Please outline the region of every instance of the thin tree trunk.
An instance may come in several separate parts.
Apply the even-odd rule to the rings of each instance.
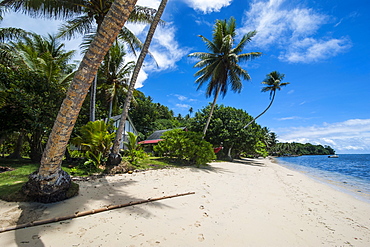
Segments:
[[[206,134],[206,132],[209,126],[211,118],[213,114],[214,108],[216,104],[217,99],[221,89],[221,86],[219,86],[219,87],[213,101],[210,112],[209,116],[208,116],[206,124],[203,130],[203,137],[201,138],[204,138]]]
[[[266,112],[267,112],[267,111],[271,106],[274,100],[275,96],[275,92],[274,90],[273,96],[270,102],[270,103],[266,109],[260,114],[256,117],[251,120],[253,121],[251,121],[246,125],[243,127],[246,128],[251,124],[257,119],[261,116]]]
[[[90,92],[90,116],[89,120],[91,121],[95,121],[95,119],[96,97],[97,79],[97,75],[96,75],[91,85]]]
[[[8,156],[7,157],[7,158],[14,159],[19,159],[23,158],[21,156],[21,152],[23,144],[24,138],[24,131],[20,131],[18,136],[16,145],[13,153]]]
[[[83,103],[93,80],[96,75],[101,62],[131,13],[137,1],[138,0],[115,0],[112,5],[104,20],[102,25],[85,55],[79,67],[67,92],[67,94],[62,104],[58,114],[41,160],[39,170],[29,176],[29,180],[23,188],[23,192],[34,200],[42,202],[53,202],[63,200],[67,198],[66,192],[69,188],[71,183],[71,179],[69,175],[61,169],[61,164],[69,139]]]
[[[120,120],[112,150],[112,154],[110,156],[111,164],[114,165],[120,160],[119,155],[120,144],[121,144],[124,131],[124,128],[128,113],[128,111],[133,95],[134,88],[141,68],[148,51],[150,44],[155,32],[157,26],[160,20],[162,13],[163,13],[167,3],[167,0],[162,0],[160,5],[148,32],[148,34],[144,43],[143,49],[142,49],[134,69],[130,83],[122,114]]]

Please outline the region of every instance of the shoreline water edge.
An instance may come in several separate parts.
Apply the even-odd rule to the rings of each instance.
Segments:
[[[310,177],[334,188],[344,193],[349,194],[357,199],[370,203],[370,154],[340,154],[337,158],[329,159],[327,155],[308,155],[292,157],[287,156],[283,157],[272,157],[275,161],[277,163],[282,166],[305,174]]]

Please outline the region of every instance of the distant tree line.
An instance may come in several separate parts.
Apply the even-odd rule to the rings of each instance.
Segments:
[[[330,155],[335,154],[335,153],[334,149],[329,146],[315,145],[308,143],[305,144],[293,142],[291,143],[276,143],[270,150],[270,155],[284,156],[291,155]]]

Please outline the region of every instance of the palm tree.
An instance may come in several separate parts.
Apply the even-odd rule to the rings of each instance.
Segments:
[[[280,73],[276,71],[272,71],[274,72],[269,73],[266,77],[262,84],[269,85],[267,86],[262,88],[261,92],[270,92],[270,100],[271,100],[267,108],[260,114],[246,125],[244,128],[246,128],[251,124],[258,118],[264,114],[271,106],[275,98],[276,92],[277,90],[281,90],[281,87],[283,87],[291,83],[287,82],[283,83],[281,81],[284,79],[285,75]]]
[[[207,82],[206,96],[209,97],[214,94],[214,98],[206,124],[203,131],[203,137],[204,137],[208,128],[219,93],[224,97],[226,95],[229,85],[232,91],[240,93],[242,86],[241,78],[245,80],[250,80],[250,76],[247,71],[242,68],[238,63],[243,61],[247,61],[261,56],[260,52],[241,53],[245,45],[249,42],[256,33],[256,31],[251,31],[244,35],[239,43],[234,47],[236,32],[236,25],[235,20],[232,16],[228,21],[224,20],[217,20],[214,26],[213,33],[213,40],[211,41],[200,35],[206,46],[210,51],[210,53],[204,52],[197,52],[189,54],[190,57],[194,57],[201,60],[193,66],[196,68],[202,68],[194,76],[199,76],[196,80],[199,89]]]
[[[191,113],[192,114],[194,110],[193,111],[193,107],[190,107],[189,110],[189,117],[191,117]]]
[[[66,24],[62,25],[59,31],[59,37],[70,38],[82,33],[86,36],[92,37],[100,27],[103,20],[106,14],[109,10],[114,0],[28,0],[5,0],[0,5],[11,8],[16,11],[21,11],[35,17],[41,16],[42,17],[67,20]],[[143,23],[147,24],[152,22],[155,10],[147,7],[135,6],[127,22],[138,23]],[[142,43],[128,28],[123,26],[118,36],[122,40],[129,46],[134,53],[136,48],[142,48]],[[90,121],[95,121],[95,110],[97,81],[96,77],[90,89]]]
[[[135,63],[133,61],[126,63],[124,58],[126,54],[125,49],[123,45],[116,42],[110,49],[109,53],[105,57],[99,70],[101,75],[99,76],[100,80],[104,81],[103,87],[107,97],[108,104],[108,119],[112,118],[112,112],[117,112],[118,105],[118,101],[119,97],[127,94],[127,89],[129,82],[130,76],[134,68]]]
[[[73,74],[74,65],[68,63],[72,58],[76,51],[64,51],[65,44],[59,42],[59,40],[54,36],[49,34],[46,38],[37,34],[32,33],[15,42],[15,41],[10,42],[10,44],[14,50],[15,60],[19,66],[23,66],[30,70],[40,72],[48,78],[48,82],[60,82],[62,83],[71,78]]]
[[[70,187],[71,183],[70,175],[61,169],[61,165],[68,142],[83,102],[87,94],[93,80],[104,57],[113,43],[134,8],[137,0],[115,0],[103,21],[101,27],[83,58],[69,88],[59,111],[51,133],[41,160],[41,164],[38,170],[30,175],[28,181],[24,186],[22,191],[35,200],[43,202],[52,202],[67,199],[67,191]]]
[[[128,115],[128,111],[133,95],[134,88],[141,68],[148,51],[150,44],[155,32],[157,26],[163,13],[167,3],[167,0],[162,0],[155,15],[154,19],[150,27],[143,47],[136,63],[131,79],[127,95],[124,105],[123,110],[117,131],[116,132],[116,136],[112,150],[112,154],[110,155],[111,165],[117,163],[120,159],[119,150],[124,130],[125,123]]]

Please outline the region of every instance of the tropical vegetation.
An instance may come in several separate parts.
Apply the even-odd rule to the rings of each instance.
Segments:
[[[243,110],[216,104],[214,107],[213,117],[210,122],[208,132],[204,139],[210,142],[215,147],[223,147],[222,151],[218,153],[218,157],[222,159],[226,157],[230,159],[237,158],[244,156],[267,156],[266,147],[267,138],[269,133],[267,128],[263,128],[259,125],[255,123],[252,124],[251,128],[245,129],[243,127],[245,122],[251,121],[252,117]],[[204,126],[204,122],[208,118],[212,106],[208,104],[208,106],[195,113],[195,117],[191,119],[189,129],[196,132],[201,132]]]
[[[293,143],[278,143],[271,148],[270,153],[272,155],[281,156],[302,155],[330,155],[335,154],[335,153],[334,149],[329,146],[325,145],[326,146],[318,145],[314,145],[310,143],[303,144],[301,143],[291,142]]]
[[[200,68],[200,70],[194,75],[199,77],[196,80],[199,89],[207,82],[206,95],[207,97],[214,96],[213,102],[205,125],[203,131],[203,136],[205,136],[219,95],[225,96],[230,85],[232,91],[240,93],[242,86],[242,80],[250,80],[250,76],[247,71],[240,66],[239,63],[259,57],[262,53],[258,52],[242,53],[245,46],[256,35],[256,31],[251,31],[244,35],[239,43],[235,45],[236,29],[236,21],[232,16],[228,21],[224,20],[216,20],[213,30],[212,41],[201,35],[200,35],[206,46],[210,51],[209,53],[205,52],[197,52],[189,54],[190,57],[194,57],[201,60],[194,65],[195,68]]]
[[[289,83],[282,83],[284,75],[275,71],[267,75],[262,92],[270,92],[271,102],[265,111],[254,119],[242,109],[215,104],[219,95],[225,96],[228,90],[240,92],[242,88],[242,80],[250,80],[250,74],[239,64],[261,56],[260,52],[243,53],[244,48],[255,35],[255,31],[245,34],[238,44],[235,40],[236,34],[235,19],[217,20],[214,26],[212,41],[200,35],[210,52],[196,52],[189,55],[200,60],[194,66],[200,69],[196,74],[198,89],[207,84],[206,97],[214,96],[213,103],[196,112],[191,107],[188,114],[175,116],[173,111],[134,88],[138,72],[148,51],[149,44],[167,2],[162,0],[158,11],[136,6],[136,0],[120,1],[58,1],[34,0],[22,1],[10,0],[0,2],[0,7],[5,6],[37,16],[68,19],[61,30],[63,35],[72,36],[79,32],[84,34],[88,45],[83,59],[78,68],[70,61],[75,51],[66,51],[59,37],[52,35],[43,36],[14,28],[0,28],[0,125],[0,151],[3,157],[18,158],[27,157],[33,162],[31,166],[24,164],[24,169],[11,173],[20,175],[18,188],[35,201],[52,202],[70,197],[71,179],[69,174],[84,175],[103,171],[113,146],[113,137],[118,136],[113,154],[124,154],[124,162],[128,162],[131,170],[152,167],[164,167],[168,164],[203,165],[215,159],[215,147],[219,159],[233,159],[243,157],[265,157],[269,155],[300,154],[322,154],[333,153],[331,147],[307,144],[291,144],[277,143],[277,135],[254,121],[269,109],[275,98],[275,92]],[[121,124],[130,116],[139,133],[129,133],[125,151],[119,150],[122,130],[114,131],[107,120],[89,121],[89,103],[84,101],[96,77],[98,85],[95,106],[98,119],[102,119],[121,114]],[[163,159],[149,158],[138,141],[143,140],[158,129],[176,129],[166,132],[154,150]],[[124,24],[128,21],[152,23],[144,45],[128,34]],[[138,47],[142,48],[137,64],[124,60],[128,45],[134,52]],[[127,39],[126,45],[119,42],[120,38]],[[98,24],[97,33],[94,29],[93,22]],[[188,131],[181,131],[178,127],[187,127]],[[243,128],[245,123],[249,123],[249,128]]]
[[[175,129],[170,131],[165,132],[162,137],[164,140],[160,142],[154,147],[154,151],[161,157],[166,157],[166,158],[184,162],[187,164],[204,165],[215,159],[216,157],[213,150],[212,145],[203,139],[201,134],[196,132],[188,131],[184,131],[180,129]]]
[[[253,122],[265,113],[267,112],[267,111],[271,106],[275,98],[276,92],[278,90],[280,91],[282,86],[283,87],[291,83],[287,82],[282,83],[283,78],[284,80],[285,75],[280,73],[277,71],[273,71],[267,75],[265,79],[262,83],[263,84],[268,86],[263,87],[261,91],[264,92],[270,92],[270,102],[266,109],[260,114],[247,124],[244,128],[246,128]]]

